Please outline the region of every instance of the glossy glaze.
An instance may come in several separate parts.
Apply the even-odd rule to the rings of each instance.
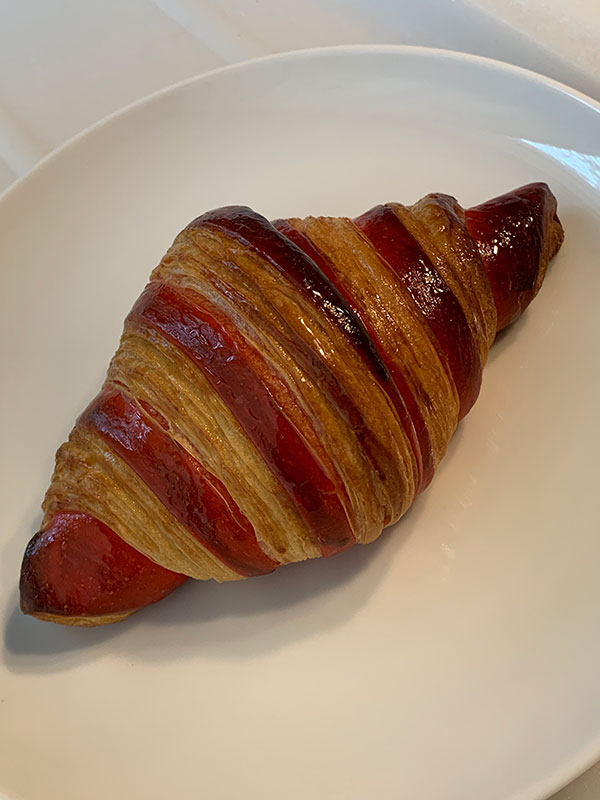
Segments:
[[[204,226],[211,226],[225,232],[261,255],[277,270],[308,296],[330,321],[343,331],[374,372],[383,378],[387,378],[386,369],[361,320],[337,289],[323,273],[314,261],[295,244],[280,232],[265,218],[245,206],[230,206],[211,211],[195,219],[188,227],[193,229]]]
[[[538,286],[538,279],[548,235],[548,228],[551,223],[560,228],[556,213],[556,202],[546,183],[535,183],[524,186],[466,211],[467,230],[478,246],[493,293],[498,315],[497,330],[501,330],[519,317],[534,297]]]
[[[418,491],[423,491],[431,482],[434,472],[433,454],[430,436],[414,396],[400,369],[390,358],[378,337],[364,319],[364,315],[358,305],[355,298],[351,298],[340,284],[328,259],[304,233],[295,228],[286,220],[280,219],[273,221],[273,225],[312,259],[327,278],[337,289],[362,322],[371,340],[379,353],[388,373],[388,379],[380,379],[380,383],[392,401],[412,446],[418,466],[420,477]]]
[[[185,293],[155,281],[148,286],[132,310],[129,319],[155,326],[181,349],[200,368],[222,400],[232,412],[296,506],[308,529],[309,533],[324,555],[330,555],[352,544],[354,540],[347,517],[334,485],[300,434],[287,418],[278,401],[260,376],[268,367],[258,352],[249,345],[233,324],[197,294]]]
[[[20,585],[22,609],[28,613],[54,614],[61,616],[99,616],[133,611],[162,599],[186,580],[186,576],[169,571],[151,561],[126,543],[102,522],[87,514],[65,511],[54,516],[47,527],[32,538],[25,553]]]
[[[379,205],[357,218],[354,223],[370,240],[379,254],[406,288],[426,321],[438,344],[439,352],[446,360],[457,390],[460,402],[459,418],[464,417],[476,400],[481,385],[482,367],[476,343],[459,302],[436,270],[419,243],[408,231],[390,206]]]
[[[118,456],[124,460],[151,489],[182,525],[201,541],[204,546],[230,568],[244,576],[265,574],[276,568],[278,564],[266,555],[259,546],[253,528],[232,499],[225,486],[164,431],[151,416],[144,414],[138,405],[116,387],[107,385],[80,418],[79,423],[88,426],[102,436]]]

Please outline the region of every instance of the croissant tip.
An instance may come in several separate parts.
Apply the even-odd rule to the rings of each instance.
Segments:
[[[95,518],[79,512],[61,512],[54,515],[42,531],[36,533],[27,546],[21,567],[20,586],[20,606],[23,613],[47,621],[87,627],[119,621],[129,616],[137,610],[162,598],[185,580],[185,576],[168,571],[143,556],[117,537],[112,530]]]
[[[23,561],[19,586],[20,592],[19,606],[22,613],[45,622],[51,622],[65,626],[94,627],[120,621],[135,613],[136,609],[107,614],[91,615],[60,613],[55,609],[50,610],[43,602],[45,594],[43,586],[39,586],[35,571],[29,556],[30,551],[35,549],[38,539],[38,534],[29,542]]]
[[[23,614],[45,622],[51,622],[65,626],[80,627],[96,627],[121,621],[132,615],[137,609],[114,613],[98,615],[88,615],[62,613],[44,608],[42,603],[36,601],[36,597],[40,597],[31,581],[27,576],[27,572],[22,570],[20,586],[20,596],[19,607]]]

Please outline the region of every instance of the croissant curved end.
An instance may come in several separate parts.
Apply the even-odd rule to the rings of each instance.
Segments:
[[[554,195],[545,183],[532,183],[464,211],[450,196],[430,195],[416,206],[382,205],[357,218],[311,218],[270,222],[245,207],[222,208],[198,218],[183,231],[152,276],[150,285],[126,321],[126,331],[107,378],[125,394],[106,393],[80,418],[67,444],[60,449],[46,502],[44,525],[26,547],[20,578],[21,611],[46,621],[85,627],[116,622],[168,595],[189,577],[228,580],[267,573],[280,564],[338,552],[356,541],[369,542],[400,516],[431,479],[458,422],[478,396],[482,368],[495,333],[518,318],[536,295],[564,236]],[[217,299],[218,313],[201,307],[204,291]]]
[[[518,318],[533,299],[541,287],[549,261],[558,251],[564,238],[564,231],[557,215],[557,200],[546,183],[539,182],[526,185],[467,210],[465,217],[467,230],[474,240],[481,255],[492,290],[498,313],[497,331],[501,330]]]
[[[27,546],[22,567],[20,584],[21,608],[23,612],[45,620],[71,625],[90,626],[120,621],[142,607],[158,601],[184,582],[186,577],[160,567],[127,544],[103,523],[87,514],[64,512],[54,516],[49,526],[35,535]]]

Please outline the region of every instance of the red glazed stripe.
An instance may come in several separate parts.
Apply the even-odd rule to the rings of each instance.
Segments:
[[[493,294],[498,316],[497,331],[501,330],[519,317],[532,300],[534,295],[546,239],[548,234],[548,223],[551,216],[547,212],[548,208],[555,210],[556,202],[547,185],[542,183],[533,183],[493,199],[466,211],[465,218],[467,230],[476,243],[484,264]]]
[[[418,491],[423,491],[431,482],[434,472],[433,452],[429,433],[417,404],[413,393],[400,369],[388,356],[382,343],[367,323],[356,302],[338,281],[328,259],[304,233],[295,228],[286,220],[280,219],[273,222],[274,226],[309,256],[355,311],[358,317],[362,320],[368,334],[377,349],[389,375],[388,379],[379,378],[380,383],[390,398],[397,412],[415,454],[420,476]]]
[[[99,433],[122,460],[129,465],[179,521],[214,555],[234,571],[244,576],[266,574],[279,565],[263,552],[258,543],[253,528],[234,502],[224,485],[164,431],[150,416],[146,416],[135,402],[117,389],[109,386],[104,388],[83,414],[79,421]]]
[[[460,404],[459,418],[464,417],[476,400],[481,384],[482,366],[476,342],[459,302],[431,262],[418,242],[408,231],[393,209],[387,206],[377,206],[355,220],[356,225],[371,241],[379,254],[406,288],[426,321],[438,344],[438,350],[447,363],[458,393]]]
[[[331,555],[354,543],[354,538],[345,512],[334,485],[294,426],[290,423],[276,399],[256,372],[269,369],[259,353],[247,343],[232,323],[212,308],[204,298],[190,292],[183,293],[156,281],[147,287],[130,314],[130,320],[141,320],[159,329],[185,353],[203,372],[213,388],[233,414],[294,503],[323,555]]]
[[[342,330],[360,355],[379,376],[387,378],[386,369],[361,320],[337,289],[307,254],[281,233],[265,218],[248,208],[241,206],[229,206],[211,211],[193,221],[187,228],[213,227],[221,230],[252,249],[269,262],[272,266],[306,294],[331,322]]]
[[[54,515],[47,527],[33,537],[26,550],[21,577],[21,602],[23,610],[29,613],[46,613],[75,616],[98,616],[132,611],[160,600],[185,581],[185,576],[165,569],[152,561],[125,542],[105,524],[88,514],[66,511]]]

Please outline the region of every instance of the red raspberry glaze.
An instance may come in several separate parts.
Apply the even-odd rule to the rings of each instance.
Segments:
[[[90,515],[67,511],[55,515],[47,528],[34,536],[26,549],[20,583],[22,610],[28,613],[43,613],[61,616],[98,616],[133,611],[162,599],[186,580],[185,576],[168,570],[156,564],[126,543],[107,526]]]
[[[134,470],[179,522],[185,527],[212,553],[231,569],[243,576],[259,575],[273,571],[279,564],[265,554],[258,544],[253,527],[234,502],[224,485],[157,424],[152,417],[144,415],[133,399],[109,384],[81,415],[80,424],[88,426],[106,440],[114,452]]]
[[[377,206],[356,219],[355,224],[371,241],[379,254],[406,288],[425,319],[438,344],[438,351],[447,363],[458,393],[460,404],[459,418],[463,418],[473,405],[479,393],[482,376],[482,366],[478,348],[464,313],[456,297],[435,268],[419,243],[409,232],[391,207],[382,205]]]

